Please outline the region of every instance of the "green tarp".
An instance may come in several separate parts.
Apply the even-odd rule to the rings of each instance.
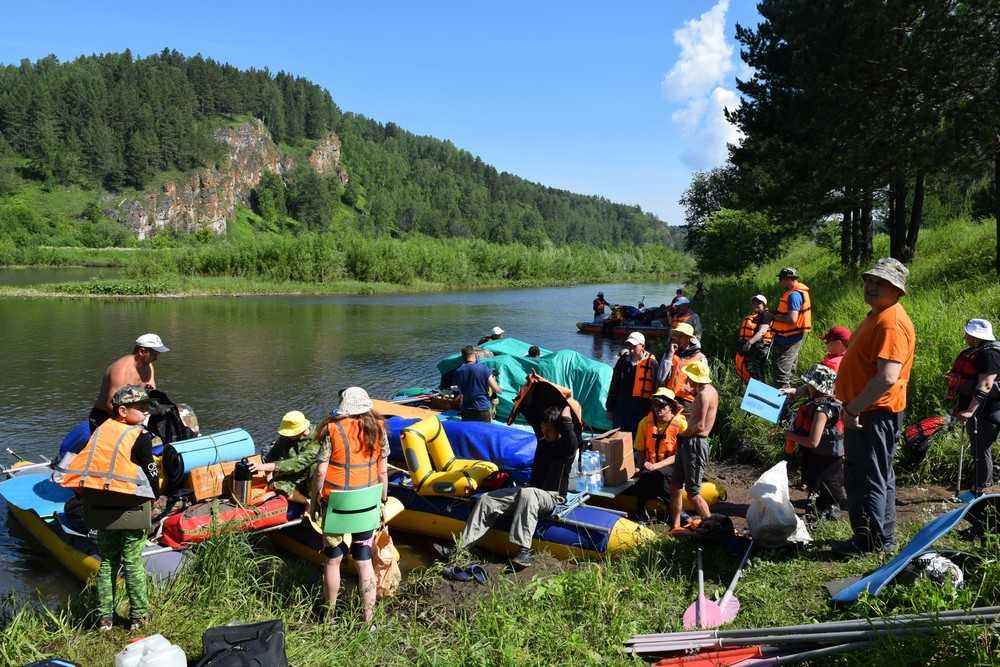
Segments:
[[[612,370],[610,366],[570,350],[562,350],[535,358],[505,353],[481,361],[495,372],[502,390],[497,411],[497,420],[505,420],[510,415],[517,392],[523,384],[532,369],[550,381],[571,389],[574,398],[581,403],[584,420],[591,430],[602,431],[612,428],[606,413],[605,405],[611,380]],[[526,344],[514,339],[501,339],[484,345],[491,350],[493,345],[508,342],[507,349],[515,349],[510,343]],[[458,364],[450,365],[451,356],[439,362],[438,367],[444,373],[454,369]]]
[[[496,340],[490,340],[479,347],[491,351],[495,356],[507,355],[517,357],[526,357],[531,344],[515,338],[501,338]],[[443,358],[437,365],[440,374],[444,375],[457,368],[462,364],[461,354],[456,353]],[[542,355],[550,354],[549,350],[540,347]]]

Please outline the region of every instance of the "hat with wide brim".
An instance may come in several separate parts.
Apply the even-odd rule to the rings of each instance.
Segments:
[[[687,322],[681,322],[673,327],[673,331],[691,337],[695,337],[695,332],[693,326]]]
[[[828,366],[818,363],[801,376],[803,381],[807,384],[813,387],[822,394],[829,395],[833,394],[837,373]]]
[[[309,421],[301,411],[294,410],[289,412],[284,415],[277,431],[279,435],[287,437],[294,437],[303,434],[311,429],[311,425]]]
[[[341,401],[339,406],[333,416],[356,416],[364,414],[372,410],[373,406],[372,401],[367,392],[362,388],[357,386],[345,389],[341,396]]]
[[[682,371],[691,381],[700,384],[710,384],[712,381],[708,365],[703,361],[698,360],[683,366]]]
[[[888,282],[905,294],[909,271],[905,265],[900,261],[890,257],[886,257],[878,260],[873,268],[863,273],[863,277],[876,277],[884,280]]]
[[[990,320],[975,318],[969,320],[965,326],[964,331],[966,334],[975,338],[986,341],[996,341]]]

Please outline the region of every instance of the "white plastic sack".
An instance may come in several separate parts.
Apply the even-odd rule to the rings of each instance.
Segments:
[[[750,493],[751,498],[746,517],[754,542],[765,547],[775,547],[784,545],[791,539],[797,542],[808,542],[810,538],[804,526],[797,516],[790,500],[788,486],[787,463],[782,461],[761,475],[751,488]]]

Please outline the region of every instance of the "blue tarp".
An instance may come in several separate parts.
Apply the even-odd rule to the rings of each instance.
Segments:
[[[443,427],[455,454],[459,458],[493,461],[503,470],[509,472],[514,480],[524,484],[528,482],[537,442],[532,432],[493,423],[480,422],[442,421]],[[400,436],[401,430],[419,420],[391,417],[386,420],[389,433],[390,457],[396,460],[404,460]]]

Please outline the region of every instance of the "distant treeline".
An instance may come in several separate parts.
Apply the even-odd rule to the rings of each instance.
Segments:
[[[392,234],[415,232],[437,237],[462,237],[538,245],[547,242],[611,245],[672,242],[671,232],[662,221],[634,206],[617,205],[603,198],[579,195],[543,186],[497,170],[449,142],[408,133],[392,123],[382,124],[356,114],[342,114],[327,91],[301,77],[255,69],[245,71],[198,56],[188,57],[169,49],[139,60],[129,52],[89,56],[62,64],[53,56],[0,69],[0,193],[16,189],[16,178],[117,190],[126,187],[143,188],[159,171],[191,169],[217,159],[221,149],[210,137],[224,115],[251,115],[263,120],[275,140],[299,151],[334,129],[343,141],[343,160],[350,178],[346,188],[333,178],[322,184],[307,182],[301,173],[294,177],[298,197],[290,201],[265,201],[271,208],[254,207],[272,222],[295,216],[308,229],[321,231],[344,222],[365,233]]]

